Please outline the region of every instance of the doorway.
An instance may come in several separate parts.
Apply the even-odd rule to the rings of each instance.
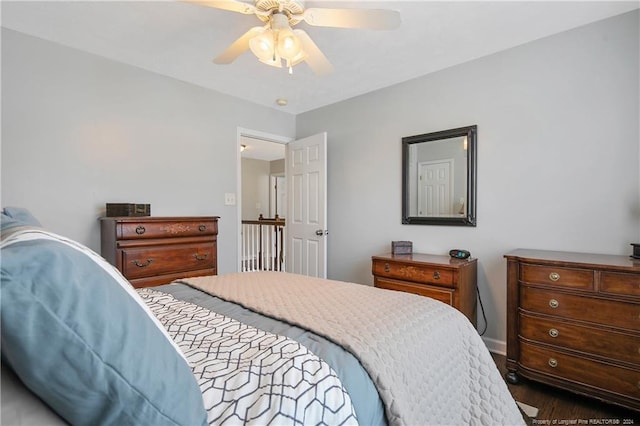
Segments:
[[[284,262],[282,250],[283,245],[281,241],[284,231],[284,223],[282,219],[286,218],[286,184],[283,183],[285,175],[285,150],[290,138],[247,129],[238,129],[237,139],[238,143],[238,158],[237,191],[238,238],[237,271],[243,271],[269,268],[278,270],[278,265]],[[278,183],[278,188],[272,188],[272,183]],[[278,218],[279,222],[271,220]]]

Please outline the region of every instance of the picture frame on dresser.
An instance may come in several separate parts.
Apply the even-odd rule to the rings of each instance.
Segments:
[[[635,410],[640,410],[640,262],[630,256],[520,249],[504,254],[507,261],[507,382],[518,384],[521,377],[565,389],[576,393]]]

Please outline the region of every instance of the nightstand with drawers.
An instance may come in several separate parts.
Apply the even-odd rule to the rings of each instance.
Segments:
[[[640,409],[640,261],[625,256],[518,249],[505,255],[507,263],[507,380],[517,384],[520,376],[542,382],[637,410]]]
[[[136,287],[145,287],[161,285],[180,278],[217,274],[217,252],[218,216],[209,217],[109,217],[101,218],[101,255],[112,264]]]
[[[449,256],[413,253],[411,254],[385,254],[372,257],[372,269],[375,287],[412,293],[433,298],[448,304],[462,312],[476,328],[477,302],[477,262],[476,258],[462,259],[456,259]]]

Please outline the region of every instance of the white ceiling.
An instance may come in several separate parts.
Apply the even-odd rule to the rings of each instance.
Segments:
[[[272,161],[282,159],[285,157],[285,150],[286,148],[284,143],[273,142],[261,139],[244,136],[240,136],[240,144],[246,146],[241,155],[242,158],[247,158],[266,161]]]
[[[399,10],[402,21],[401,28],[393,31],[377,31],[312,27],[302,22],[298,27],[306,30],[334,66],[335,72],[325,77],[316,77],[304,63],[294,67],[294,74],[259,63],[249,51],[229,65],[214,65],[211,60],[252,26],[261,24],[256,17],[177,1],[2,1],[1,5],[2,26],[88,52],[294,114],[301,113],[519,45],[537,39],[638,8],[640,1],[530,1],[438,1],[306,1],[306,7],[385,8]],[[278,98],[287,98],[288,105],[280,108],[274,101]]]

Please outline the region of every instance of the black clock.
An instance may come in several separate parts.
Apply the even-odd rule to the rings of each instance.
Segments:
[[[470,252],[466,250],[457,249],[453,249],[449,251],[449,255],[453,258],[460,259],[466,259],[470,257],[471,256]]]

